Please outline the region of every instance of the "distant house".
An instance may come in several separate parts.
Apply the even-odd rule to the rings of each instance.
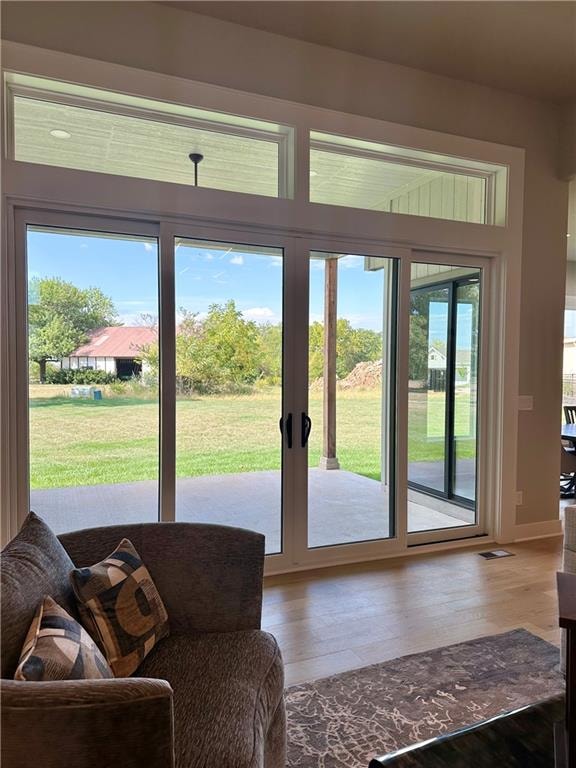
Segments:
[[[428,369],[446,369],[447,362],[447,358],[445,353],[437,347],[431,346],[428,352]]]
[[[61,360],[61,368],[66,369],[88,369],[101,370],[115,375],[121,379],[127,379],[142,372],[142,364],[140,357],[142,348],[157,341],[157,330],[145,327],[116,326],[103,328],[91,333],[88,342],[78,348],[67,357]]]
[[[447,367],[447,357],[445,353],[436,346],[432,345],[429,349],[428,354],[428,363],[430,386],[433,388],[438,388],[443,389],[445,372]],[[470,383],[471,367],[471,350],[467,349],[456,349],[456,356],[455,386],[464,386]]]

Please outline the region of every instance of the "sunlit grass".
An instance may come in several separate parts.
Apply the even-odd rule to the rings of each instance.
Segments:
[[[31,457],[31,485],[33,489],[126,482],[158,478],[159,412],[157,400],[105,396],[102,401],[70,399],[59,389],[37,386],[32,390],[30,405]],[[278,425],[281,409],[280,389],[274,389],[248,395],[230,396],[206,396],[180,400],[177,405],[177,476],[184,477],[279,469],[281,465],[281,441]],[[337,393],[337,452],[341,468],[379,480],[381,469],[381,401],[379,392],[351,390]],[[443,419],[442,396],[434,394],[411,408],[410,461],[440,460],[443,455],[443,443],[436,438],[428,439],[427,430],[437,434]],[[309,442],[309,464],[317,467],[321,452],[322,394],[314,391],[309,400],[313,427]],[[470,414],[463,400],[456,412],[457,431],[465,435]],[[459,457],[473,456],[474,440],[463,441]],[[295,414],[294,440],[299,439],[299,414]]]

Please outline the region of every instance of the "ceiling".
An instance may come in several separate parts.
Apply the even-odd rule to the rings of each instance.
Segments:
[[[423,70],[559,103],[576,100],[576,2],[537,1],[427,2],[406,0],[399,2],[293,0],[288,2],[243,0],[234,2],[211,0],[207,2],[166,2],[162,4],[309,42]]]

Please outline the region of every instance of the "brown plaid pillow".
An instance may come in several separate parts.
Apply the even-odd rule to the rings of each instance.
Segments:
[[[112,671],[95,643],[83,627],[50,597],[46,596],[38,608],[30,627],[22,650],[18,667],[15,673],[15,679],[25,681],[44,681],[86,679],[104,679],[113,677]]]
[[[158,641],[169,634],[167,612],[149,573],[129,539],[123,539],[113,553],[103,561],[87,568],[76,569],[71,572],[72,586],[85,615],[89,616],[88,626],[95,632],[95,638],[103,650],[116,677],[126,677],[131,675]]]

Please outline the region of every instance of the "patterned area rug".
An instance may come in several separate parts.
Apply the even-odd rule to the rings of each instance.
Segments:
[[[288,716],[288,768],[366,768],[371,758],[487,718],[508,710],[547,698],[563,691],[563,680],[558,670],[558,648],[522,629],[404,657],[289,688],[286,693]]]

